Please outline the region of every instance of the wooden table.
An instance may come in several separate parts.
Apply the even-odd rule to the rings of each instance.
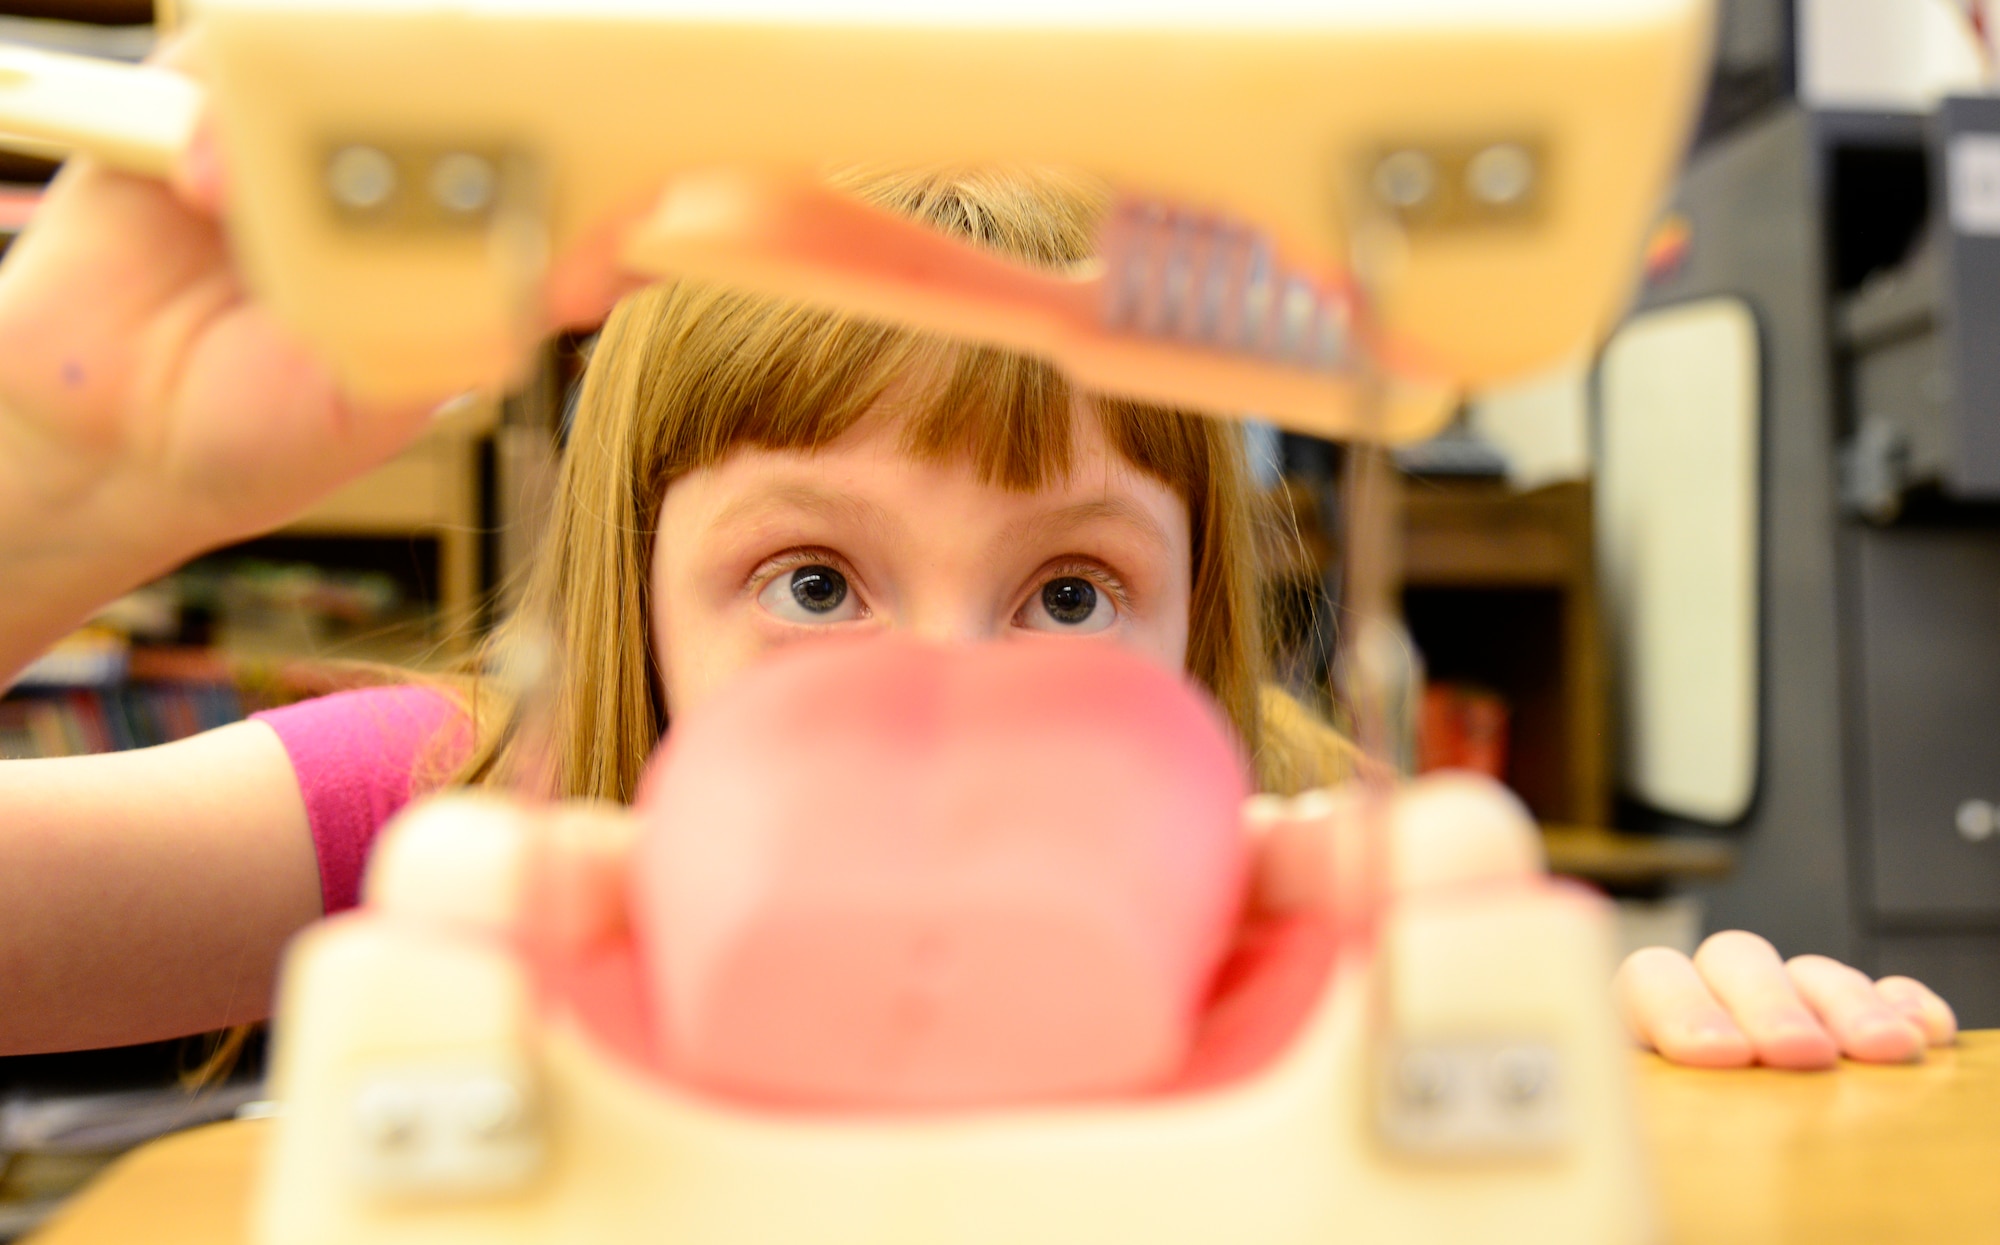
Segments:
[[[1848,1245],[2000,1241],[2000,1030],[1966,1034],[1956,1050],[1936,1052],[1920,1067],[1847,1066],[1835,1073],[1707,1072],[1671,1067],[1651,1055],[1637,1056],[1637,1089],[1654,1152],[1670,1242],[1680,1245]],[[241,1121],[203,1128],[142,1148],[113,1167],[29,1245],[233,1245],[244,1240],[243,1210],[266,1124]]]
[[[1784,1073],[1762,1069],[1709,1073],[1669,1066],[1655,1056],[1642,1056],[1637,1082],[1644,1119],[1652,1142],[1670,1240],[1678,1245],[1799,1242],[1803,1245],[1886,1245],[1907,1242],[2000,1242],[2000,1029],[1964,1034],[1956,1049],[1932,1052],[1923,1065],[1898,1067],[1848,1065],[1831,1074]]]

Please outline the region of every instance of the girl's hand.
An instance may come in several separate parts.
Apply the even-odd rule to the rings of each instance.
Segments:
[[[196,140],[171,184],[120,173],[83,157],[70,162],[51,185],[32,223],[0,264],[0,584],[0,687],[11,672],[106,601],[199,552],[276,527],[412,442],[448,394],[400,407],[351,400],[328,369],[244,286],[218,219],[225,176],[213,143],[204,135]],[[595,322],[633,282],[615,268],[619,222],[609,222],[550,270],[543,310],[548,326]],[[186,45],[165,53],[163,64],[181,59]]]
[[[1725,931],[1709,937],[1691,958],[1665,947],[1646,948],[1629,956],[1615,978],[1615,992],[1629,1028],[1640,1041],[1674,1062],[1703,1067],[1739,1067],[1757,1063],[1786,1069],[1832,1068],[1841,1057],[1878,1064],[1919,1060],[1927,1047],[1952,1044],[1958,1031],[1953,1011],[1937,994],[1912,978],[1891,976],[1873,982],[1860,971],[1823,956],[1805,955],[1784,962],[1768,941],[1747,931]]]
[[[1927,1047],[1955,1041],[1956,1020],[1949,1006],[1923,984],[1902,976],[1872,982],[1859,971],[1822,956],[1801,956],[1784,963],[1765,939],[1733,930],[1710,937],[1692,959],[1668,948],[1649,948],[1629,956],[1614,978],[1615,993],[1628,1025],[1638,1040],[1675,1062],[1708,1067],[1765,1066],[1824,1069],[1843,1056],[1874,1063],[1918,1060]],[[1449,772],[1420,778],[1400,790],[1389,810],[1390,886],[1400,891],[1533,876],[1544,869],[1532,820],[1513,796],[1489,780]],[[1258,842],[1253,902],[1260,911],[1283,912],[1307,908],[1350,909],[1366,897],[1349,889],[1362,871],[1362,795],[1353,786],[1289,802],[1256,796],[1245,807],[1246,824]]]
[[[330,375],[244,288],[214,214],[219,187],[211,147],[199,142],[175,186],[112,171],[84,158],[72,161],[52,184],[36,217],[0,268],[0,476],[25,512],[72,531],[82,525],[107,545],[142,542],[164,554],[183,554],[276,525],[414,439],[435,403],[386,410],[350,402]]]
[[[397,407],[351,400],[332,375],[245,287],[218,219],[226,172],[205,126],[169,184],[118,172],[81,157],[65,166],[0,271],[0,498],[17,498],[21,514],[93,522],[104,538],[127,536],[186,552],[272,528],[412,442],[449,392]],[[633,282],[614,268],[619,222],[610,222],[561,259],[546,279],[543,313],[547,326],[594,323]],[[164,51],[159,63],[182,69],[191,47],[182,43]]]
[[[0,265],[0,584],[0,687],[24,663],[107,601],[206,549],[275,527],[413,440],[427,422],[429,405],[382,410],[348,401],[330,374],[244,289],[215,216],[217,176],[201,144],[175,186],[117,172],[82,158],[71,161],[52,183],[36,216]]]

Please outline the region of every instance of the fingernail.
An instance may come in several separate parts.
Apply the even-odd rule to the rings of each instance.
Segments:
[[[212,209],[219,207],[223,198],[222,169],[218,149],[211,137],[204,133],[197,136],[184,153],[182,171],[183,180],[188,192],[203,206]]]
[[[1813,1036],[1821,1033],[1822,1029],[1817,1020],[1806,1012],[1786,1010],[1773,1017],[1772,1024],[1773,1031],[1781,1036],[1790,1037]]]
[[[1798,1069],[1822,1069],[1834,1066],[1840,1057],[1840,1045],[1814,1018],[1801,1012],[1784,1011],[1773,1017],[1758,1045],[1762,1061],[1774,1066]]]
[[[1749,1040],[1726,1015],[1717,1012],[1690,1019],[1677,1048],[1676,1056],[1680,1061],[1703,1066],[1724,1067],[1742,1066],[1754,1061],[1755,1051]]]
[[[1879,1061],[1915,1062],[1921,1059],[1927,1040],[1921,1028],[1887,1008],[1859,1017],[1854,1027],[1856,1054]]]

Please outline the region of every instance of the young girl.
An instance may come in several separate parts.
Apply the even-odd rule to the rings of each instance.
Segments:
[[[552,775],[559,794],[629,800],[641,765],[673,718],[769,649],[823,635],[886,627],[951,641],[989,641],[1033,630],[1128,647],[1187,673],[1223,706],[1268,790],[1292,791],[1341,779],[1348,748],[1260,676],[1246,486],[1232,426],[1074,390],[1042,363],[701,286],[666,285],[631,294],[606,323],[576,411],[555,515],[523,607],[557,642]],[[217,177],[197,158],[175,189],[73,163],[0,273],[0,667],[10,672],[104,600],[204,549],[270,527],[414,437],[426,413],[356,406],[241,287],[211,213]],[[522,763],[488,707],[419,687],[353,692],[140,753],[0,765],[0,1051],[131,1042],[261,1018],[282,944],[301,925],[351,903],[369,839],[416,785],[503,780]],[[1880,982],[1815,956],[1783,963],[1763,940],[1736,932],[1711,939],[1694,961],[1656,949],[1623,969],[1620,990],[1639,1037],[1690,1062],[1825,1066],[1839,1054],[1903,1060],[1952,1035],[1949,1009],[1914,981]],[[944,173],[859,180],[858,194],[1037,264],[1086,259],[1103,197],[1091,187],[1046,175]],[[559,265],[546,290],[551,324],[595,320],[622,288],[608,238]]]

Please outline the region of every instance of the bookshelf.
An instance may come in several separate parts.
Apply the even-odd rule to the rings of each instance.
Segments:
[[[160,744],[239,719],[254,710],[336,688],[340,662],[360,661],[436,669],[468,657],[486,622],[495,522],[505,523],[508,507],[495,505],[493,438],[502,431],[502,402],[489,399],[464,404],[443,416],[409,449],[325,499],[292,523],[262,538],[205,556],[117,603],[34,665],[0,702],[0,758],[70,755]],[[517,423],[515,441],[534,437]]]
[[[329,496],[280,531],[282,535],[313,538],[404,538],[435,543],[435,637],[450,653],[462,653],[479,626],[486,575],[483,565],[488,517],[484,478],[489,443],[501,423],[501,402],[483,396],[463,402],[441,416],[419,440],[395,458]]]
[[[1403,489],[1403,591],[1406,620],[1434,678],[1467,680],[1495,688],[1513,709],[1506,780],[1544,822],[1609,826],[1611,805],[1606,660],[1598,615],[1589,485],[1578,481],[1517,494],[1500,481],[1418,478]]]
[[[1614,830],[1607,658],[1598,607],[1590,485],[1576,481],[1518,493],[1496,478],[1415,475],[1399,481],[1401,592],[1406,624],[1431,680],[1489,689],[1507,704],[1509,716],[1504,779],[1541,823],[1552,869],[1621,891],[1644,893],[1672,881],[1718,878],[1735,866],[1734,845],[1624,833]],[[1276,533],[1261,549],[1270,574],[1299,593],[1316,589],[1340,554],[1322,514],[1321,498],[1309,484],[1288,478],[1270,496],[1270,528]]]

